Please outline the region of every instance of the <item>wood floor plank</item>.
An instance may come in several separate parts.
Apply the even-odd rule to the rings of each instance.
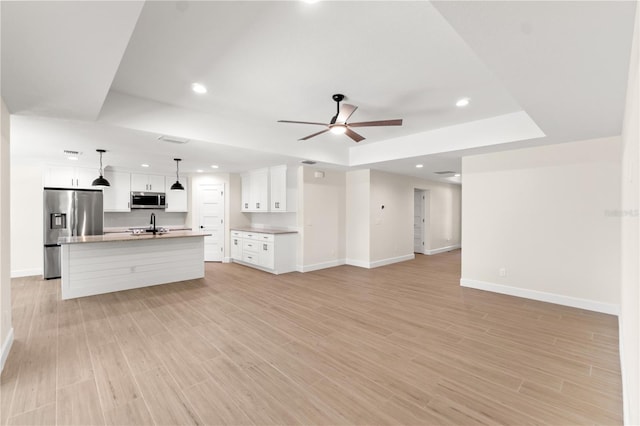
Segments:
[[[57,390],[56,407],[56,425],[76,425],[80,426],[97,425],[104,425],[104,419],[103,414],[100,404],[97,390],[94,379],[90,379]]]
[[[178,386],[173,380],[166,370],[162,368],[158,368],[135,375],[140,387],[146,403],[149,408],[151,416],[156,424],[200,425],[204,423],[195,412]]]
[[[122,352],[118,344],[114,342],[95,347],[91,352],[91,356],[95,371],[95,378],[101,403],[104,410],[112,410],[119,406],[130,402],[140,397],[140,392],[126,361],[125,357]]]

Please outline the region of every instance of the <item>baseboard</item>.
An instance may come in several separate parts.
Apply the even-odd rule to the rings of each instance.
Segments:
[[[374,268],[391,264],[415,259],[415,253],[411,253],[409,254],[392,258],[383,259],[378,261],[370,262],[370,268]]]
[[[0,362],[0,373],[3,369],[7,359],[13,343],[14,339],[14,330],[12,326],[7,335],[4,342],[3,342],[1,355]]]
[[[620,309],[620,305],[606,303],[585,299],[527,289],[520,288],[493,283],[469,279],[461,278],[460,283],[461,287],[466,287],[519,297],[546,302],[588,310],[613,315],[619,315]]]
[[[346,264],[348,265],[360,267],[369,269],[396,263],[415,259],[415,254],[411,253],[406,255],[370,262],[359,260],[350,259],[346,259]]]
[[[456,244],[449,246],[435,249],[425,250],[424,249],[424,254],[428,255],[432,255],[450,251],[462,248],[460,244]]]
[[[352,259],[346,259],[345,262],[348,265],[365,268],[370,268],[370,263],[367,261]]]
[[[232,258],[230,257],[223,257],[222,262],[223,263],[232,263]]]
[[[31,269],[13,270],[11,272],[11,278],[17,278],[21,277],[32,276],[43,275],[43,271],[42,268],[33,268],[35,269]]]
[[[324,262],[308,265],[298,265],[296,269],[300,272],[309,272],[329,268],[343,265],[346,263],[345,259],[335,259],[335,260]]]

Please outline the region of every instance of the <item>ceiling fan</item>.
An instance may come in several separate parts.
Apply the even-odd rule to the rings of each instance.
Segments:
[[[345,96],[341,94],[335,94],[331,97],[337,104],[337,114],[333,116],[328,124],[316,122],[308,122],[284,120],[278,120],[278,122],[285,123],[320,125],[327,128],[302,138],[298,140],[306,140],[330,131],[335,134],[345,134],[357,143],[365,139],[365,138],[351,129],[353,127],[384,126],[402,126],[403,119],[384,120],[352,123],[347,123],[348,120],[358,107],[353,105],[347,104],[340,105],[340,102],[344,100]]]

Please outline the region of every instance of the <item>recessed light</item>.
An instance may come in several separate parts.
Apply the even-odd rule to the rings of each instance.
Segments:
[[[423,164],[418,164],[414,167],[419,168],[423,168]]]
[[[218,165],[211,165],[211,168],[216,169],[220,168],[219,167]]]
[[[202,169],[198,169],[197,171],[196,169],[196,172],[201,173],[204,171]]]
[[[141,167],[148,168],[149,166],[149,164],[141,164]]]
[[[194,92],[199,94],[203,94],[207,93],[207,88],[203,85],[199,83],[193,83],[191,87]]]
[[[470,99],[468,98],[461,98],[456,102],[456,106],[459,107],[464,107],[468,105],[470,101]]]
[[[67,158],[68,160],[77,161],[78,159],[78,157],[76,156],[68,156]]]
[[[459,177],[462,175],[458,173],[457,173],[453,175],[455,176],[453,177]]]
[[[310,4],[314,4],[318,2],[320,0],[301,0],[305,3]]]

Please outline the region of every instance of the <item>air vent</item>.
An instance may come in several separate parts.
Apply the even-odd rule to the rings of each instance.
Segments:
[[[457,172],[451,171],[441,171],[437,172],[433,172],[436,174],[442,175],[449,174],[454,174]]]
[[[159,142],[160,141],[177,144],[185,144],[190,141],[188,140],[190,139],[181,138],[170,136],[163,135],[158,138]]]
[[[301,161],[302,164],[311,165],[317,164],[315,163],[317,162],[310,160],[305,160]]]
[[[65,150],[62,152],[66,155],[69,155],[74,156],[81,155],[82,153],[78,151],[70,150]]]

